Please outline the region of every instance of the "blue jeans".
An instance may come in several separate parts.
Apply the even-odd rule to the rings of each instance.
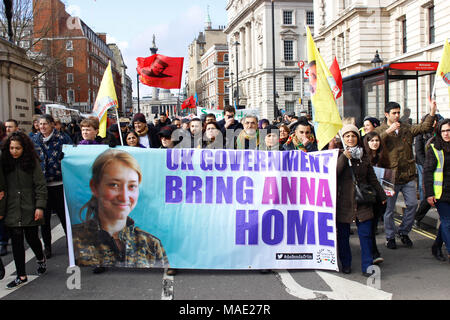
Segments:
[[[362,272],[367,272],[367,268],[373,264],[372,247],[372,219],[364,222],[356,222],[357,227],[361,250],[361,264]],[[350,267],[352,263],[352,257],[350,245],[349,241],[350,237],[350,224],[346,223],[341,223],[337,222],[337,242],[339,258],[343,267]]]
[[[437,201],[436,206],[437,210],[439,214],[441,223],[440,227],[440,231],[443,242],[445,243],[448,254],[450,254],[450,204],[449,202],[441,201]]]
[[[416,166],[418,174],[418,188],[420,197],[420,201],[424,201],[424,196],[423,179],[423,166],[419,164],[416,164]]]
[[[393,197],[388,197],[387,202],[387,207],[384,216],[384,221],[386,238],[387,240],[394,239],[397,232],[401,235],[408,235],[412,228],[418,204],[416,189],[416,182],[413,180],[405,184],[399,185],[395,185],[395,193]],[[401,191],[405,200],[406,208],[400,225],[397,230],[395,225],[394,218],[395,206],[398,195]]]

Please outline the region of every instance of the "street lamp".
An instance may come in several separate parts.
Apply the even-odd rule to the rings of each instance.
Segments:
[[[233,45],[236,47],[236,83],[237,87],[236,94],[236,109],[239,108],[239,77],[238,60],[238,46],[241,44],[237,41],[235,41]]]
[[[235,100],[234,99],[234,94],[233,92],[234,88],[233,83],[233,79],[234,73],[232,72],[230,73],[231,85],[231,101]]]
[[[78,108],[81,113],[81,104],[80,97],[80,93],[81,89],[79,84],[77,87],[78,93]]]
[[[273,72],[273,96],[274,104],[273,108],[274,114],[274,119],[276,119],[277,115],[277,105],[276,100],[277,96],[276,91],[276,78],[275,57],[275,23],[274,4],[274,0],[272,0],[271,4],[272,18],[272,52]]]
[[[379,67],[381,66],[383,62],[380,57],[379,54],[378,50],[376,50],[376,53],[373,60],[371,62],[375,67]]]
[[[381,66],[383,62],[380,57],[379,54],[378,50],[376,50],[376,53],[373,60],[370,62],[375,66],[373,67],[377,68]],[[376,91],[376,112],[378,117],[380,114],[380,108],[379,91],[379,87],[377,83],[375,81]]]
[[[137,102],[138,104],[137,113],[140,113],[140,100],[139,85],[140,84],[139,77],[139,73],[137,73]]]

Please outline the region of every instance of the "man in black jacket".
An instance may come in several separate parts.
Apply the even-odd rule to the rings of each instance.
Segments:
[[[223,136],[225,140],[232,139],[233,146],[234,144],[234,135],[230,137],[227,137],[227,130],[233,130],[233,132],[240,129],[241,130],[243,129],[243,125],[238,121],[235,118],[236,111],[234,107],[230,106],[228,106],[224,108],[224,117],[222,120],[218,121],[218,124],[221,130]]]

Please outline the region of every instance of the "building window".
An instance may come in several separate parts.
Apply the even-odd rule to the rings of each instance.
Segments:
[[[285,40],[284,43],[284,60],[287,61],[293,61],[293,40]]]
[[[73,67],[73,57],[68,57],[66,61],[66,67]]]
[[[404,19],[401,21],[402,29],[402,52],[405,53],[407,52],[407,30],[406,19]]]
[[[74,82],[74,78],[72,73],[68,73],[67,76],[67,83],[72,83]]]
[[[293,112],[295,111],[295,102],[293,101],[285,101],[285,109],[286,113]]]
[[[291,11],[283,11],[283,24],[286,25],[292,25],[293,23],[293,12]]]
[[[435,42],[435,34],[434,15],[434,6],[432,6],[428,8],[429,29],[429,44],[431,44]]]
[[[306,11],[306,24],[309,25],[314,25],[314,12],[312,11]]]
[[[73,98],[75,98],[74,94],[74,90],[73,89],[69,89],[68,91],[67,89],[67,102],[70,103],[74,103],[75,99]]]
[[[293,92],[294,90],[294,78],[292,77],[285,77],[284,82],[285,92]]]
[[[224,75],[225,77],[229,77],[229,69],[225,69]]]
[[[229,55],[228,54],[224,54],[224,62],[229,62]]]
[[[68,40],[67,42],[66,40],[66,50],[71,51],[73,50],[73,44],[72,40]]]

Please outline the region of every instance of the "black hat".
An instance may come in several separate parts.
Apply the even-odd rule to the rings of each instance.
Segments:
[[[164,126],[158,133],[158,135],[160,138],[163,137],[169,138],[171,137],[173,132],[177,127],[175,126]]]
[[[375,127],[375,128],[380,126],[380,121],[376,118],[368,116],[364,118],[363,122],[368,121],[372,123],[373,127]]]

